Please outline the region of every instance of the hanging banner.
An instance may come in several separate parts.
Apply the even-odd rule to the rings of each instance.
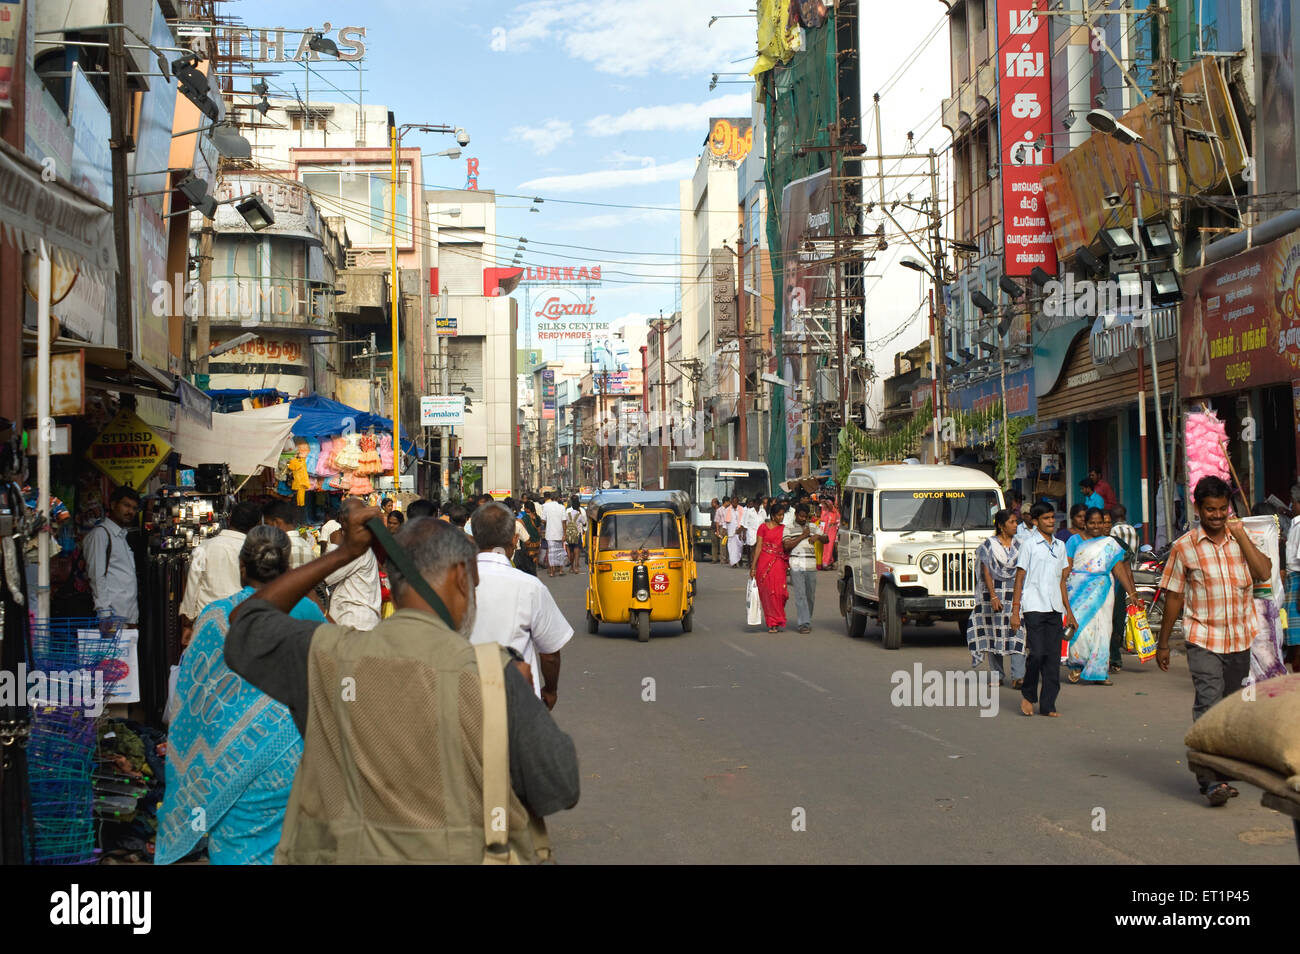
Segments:
[[[998,0],[997,11],[999,121],[1001,152],[999,164],[1002,188],[1005,251],[1004,274],[1013,277],[1027,277],[1035,266],[1055,275],[1057,264],[1052,232],[1049,227],[1040,174],[1041,167],[1052,164],[1051,125],[1050,31],[1047,17],[1039,17],[1036,9],[1041,0]]]
[[[123,408],[90,445],[87,451],[87,458],[117,485],[140,489],[171,452],[172,446],[132,411]]]

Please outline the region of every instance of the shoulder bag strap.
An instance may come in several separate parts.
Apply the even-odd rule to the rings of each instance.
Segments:
[[[367,522],[366,526],[371,532],[383,553],[383,557],[393,563],[407,584],[411,585],[452,631],[457,631],[457,626],[453,621],[449,611],[441,599],[415,567],[408,555],[396,542],[381,519],[376,517]]]
[[[474,645],[480,680],[482,700],[482,755],[483,761],[482,808],[485,845],[484,864],[508,864],[511,856],[509,848],[509,757],[508,730],[503,667],[500,647],[494,642]]]

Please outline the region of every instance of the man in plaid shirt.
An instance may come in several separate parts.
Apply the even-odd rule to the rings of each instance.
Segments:
[[[1156,659],[1161,670],[1168,671],[1170,659],[1169,640],[1173,622],[1184,612],[1188,663],[1195,691],[1194,720],[1243,684],[1250,671],[1250,648],[1257,630],[1252,587],[1271,578],[1271,561],[1251,542],[1239,518],[1231,516],[1230,489],[1222,479],[1207,475],[1194,488],[1194,502],[1201,523],[1174,542],[1160,586],[1169,591],[1159,635]],[[1201,791],[1213,806],[1221,806],[1237,791],[1211,774],[1197,772]]]

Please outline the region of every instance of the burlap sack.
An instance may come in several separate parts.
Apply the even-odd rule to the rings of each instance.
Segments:
[[[1266,767],[1286,777],[1287,786],[1300,792],[1300,674],[1287,674],[1231,693],[1195,722],[1185,737],[1185,745],[1190,749],[1231,758]]]

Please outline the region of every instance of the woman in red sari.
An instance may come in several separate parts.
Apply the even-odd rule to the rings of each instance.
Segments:
[[[757,529],[757,555],[751,570],[751,578],[755,580],[769,633],[776,633],[785,628],[787,622],[785,608],[788,597],[787,579],[788,555],[783,544],[785,529],[783,521],[787,505],[783,502],[776,502],[768,514],[768,520]]]
[[[833,498],[828,496],[822,502],[821,520],[823,532],[828,539],[826,543],[822,545],[822,562],[818,569],[823,570],[832,569],[834,562],[834,547],[840,521],[840,514]]]

